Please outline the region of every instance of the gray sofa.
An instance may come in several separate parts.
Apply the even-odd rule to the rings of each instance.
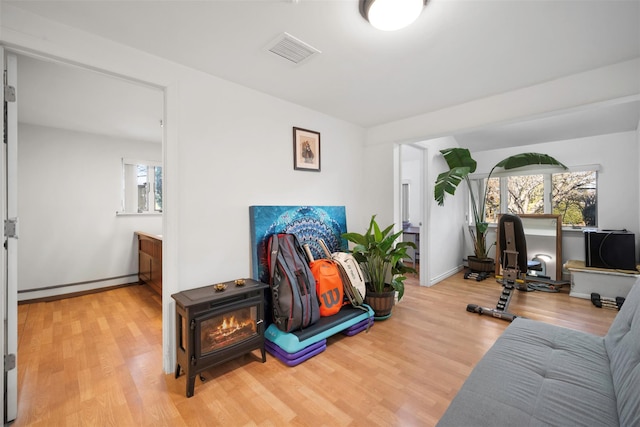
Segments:
[[[515,319],[473,370],[439,422],[438,427],[492,426],[640,426],[640,284],[636,282],[607,334],[603,337],[522,318]]]

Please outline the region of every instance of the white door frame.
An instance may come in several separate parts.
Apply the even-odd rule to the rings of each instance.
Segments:
[[[6,144],[3,150],[2,168],[6,171],[2,178],[2,199],[3,225],[8,220],[15,220],[15,233],[11,235],[6,235],[6,228],[2,227],[2,240],[6,249],[2,266],[2,313],[4,321],[3,340],[4,369],[3,384],[6,399],[3,403],[4,422],[9,422],[15,420],[17,413],[17,400],[18,396],[17,377],[17,276],[18,239],[17,226],[18,222],[17,199],[17,83],[17,58],[14,54],[6,53],[2,48],[3,67],[6,71],[6,86],[12,87],[15,92],[15,99],[3,104],[3,110],[6,105],[7,127],[6,131],[7,139]]]
[[[3,140],[0,152],[0,210],[2,214],[3,223],[6,216],[6,148]],[[0,256],[0,318],[5,320],[7,282],[6,279],[6,253]],[[5,421],[5,407],[4,396],[6,392],[4,375],[0,375],[0,392],[0,409],[2,412],[2,420]],[[5,129],[5,125],[4,121],[5,113],[5,95],[3,88],[2,97],[2,103],[0,103],[0,113],[2,117],[0,128],[4,141]],[[2,343],[2,355],[6,354],[5,336],[6,332],[6,323],[0,330],[0,343]],[[0,61],[2,66],[3,80],[3,87],[5,82],[4,78],[5,62],[4,48],[0,45]],[[0,239],[1,243],[5,241],[5,236],[4,227],[0,227],[1,238]]]

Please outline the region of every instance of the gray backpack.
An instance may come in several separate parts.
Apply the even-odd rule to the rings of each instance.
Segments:
[[[320,313],[316,290],[316,282],[310,268],[304,252],[296,236],[292,234],[282,233],[270,236],[268,243],[268,258],[272,304],[273,322],[281,331],[290,332],[305,328],[315,323],[320,317]]]

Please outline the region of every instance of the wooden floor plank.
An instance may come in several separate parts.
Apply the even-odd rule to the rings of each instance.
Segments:
[[[339,335],[329,338],[327,350],[296,367],[289,367],[269,355],[266,363],[259,363],[259,351],[205,371],[206,382],[197,381],[193,398],[185,398],[186,379],[162,372],[162,314],[159,300],[149,288],[137,285],[56,301],[19,305],[18,385],[19,389],[18,417],[13,426],[77,425],[88,426],[212,426],[219,425],[292,426],[435,425],[475,365],[509,324],[505,321],[466,312],[467,303],[494,307],[502,287],[492,279],[479,282],[464,279],[461,273],[429,288],[418,287],[415,277],[408,282],[404,299],[395,307],[390,319],[376,322],[369,332],[349,337]],[[515,292],[510,310],[523,316],[604,336],[617,311],[609,309],[598,309],[587,300],[570,298],[566,289],[561,293]]]

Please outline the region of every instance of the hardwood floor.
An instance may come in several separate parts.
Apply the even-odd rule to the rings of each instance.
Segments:
[[[205,372],[206,382],[196,381],[194,397],[185,398],[185,378],[162,373],[161,301],[149,287],[137,285],[58,301],[19,305],[19,409],[15,426],[212,426],[216,425],[299,426],[430,426],[437,422],[473,367],[508,325],[505,321],[465,312],[466,303],[494,307],[502,287],[492,279],[479,282],[464,280],[461,273],[425,289],[408,282],[404,299],[395,307],[391,318],[376,323],[369,332],[349,337],[340,335],[329,338],[327,350],[295,367],[288,367],[269,355],[266,363],[260,363],[255,355],[245,356]],[[570,298],[567,290],[561,293],[515,292],[510,309],[520,315],[601,335],[605,334],[617,311],[596,308],[587,300]]]

